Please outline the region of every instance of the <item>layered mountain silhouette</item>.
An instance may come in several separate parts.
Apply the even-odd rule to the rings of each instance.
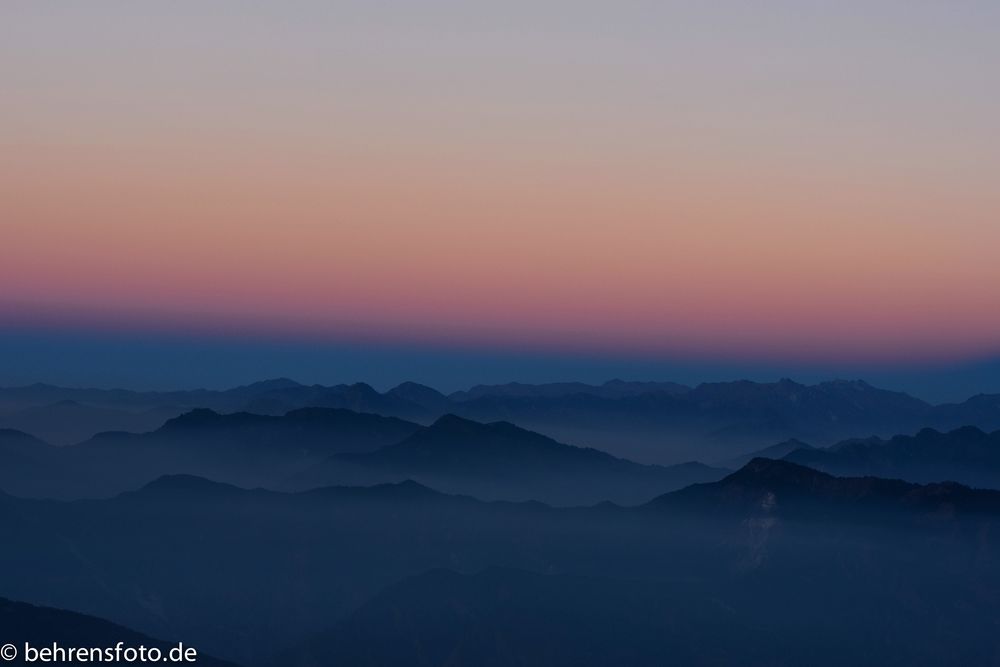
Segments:
[[[102,433],[78,445],[56,448],[37,442],[25,442],[23,433],[18,445],[3,446],[4,439],[0,431],[0,486],[16,494],[33,497],[72,498],[105,496],[131,488],[167,473],[197,474],[248,486],[267,486],[327,459],[334,453],[370,451],[397,442],[418,430],[421,426],[396,418],[332,408],[310,408],[292,411],[281,417],[243,413],[220,414],[206,409],[195,410],[168,421],[153,432],[138,434],[114,432]]]
[[[651,392],[615,398],[594,394],[578,394],[549,397],[510,397],[503,394],[484,395],[464,401],[458,413],[480,420],[504,419],[570,442],[591,446],[641,461],[672,462],[678,459],[721,460],[793,437],[824,445],[852,435],[891,434],[907,430],[901,426],[920,427],[934,422],[934,407],[904,394],[877,389],[863,382],[828,382],[810,386],[786,380],[774,383],[760,383],[745,381],[703,384],[685,392]]]
[[[333,408],[303,408],[279,417],[246,413],[221,414],[207,409],[194,410],[171,420],[155,431],[143,434],[106,432],[78,445],[56,448],[32,440],[0,451],[0,486],[22,496],[70,499],[107,496],[142,484],[164,474],[194,474],[244,486],[299,490],[332,485],[366,485],[414,479],[449,492],[501,500],[538,500],[559,504],[591,504],[606,500],[635,505],[663,493],[692,483],[720,479],[728,470],[692,463],[667,467],[638,464],[594,450],[570,446],[506,423],[482,424],[448,415],[427,427],[396,418]]]
[[[105,500],[56,502],[0,496],[6,547],[0,551],[0,595],[78,611],[128,625],[151,636],[180,637],[208,653],[250,664],[274,655],[277,664],[474,664],[487,655],[496,664],[559,664],[551,638],[576,636],[582,646],[565,648],[568,656],[617,656],[631,664],[671,651],[695,664],[727,662],[746,638],[749,660],[757,664],[831,664],[836,657],[852,664],[987,664],[999,647],[993,619],[1000,604],[1000,492],[872,479],[841,479],[788,462],[758,459],[720,481],[696,485],[632,509],[610,505],[557,509],[538,503],[483,502],[470,497],[442,494],[412,481],[364,488],[337,487],[294,493],[244,489],[191,476],[166,476],[140,489]],[[473,573],[498,567],[552,575],[554,579],[487,577],[470,583],[462,576],[435,589],[418,578],[437,568]],[[414,588],[390,588],[411,577],[418,577]],[[617,633],[638,643],[612,644]],[[378,635],[386,646],[370,645]]]
[[[722,461],[793,438],[824,447],[849,438],[876,436],[885,438],[929,427],[947,431],[971,424],[987,431],[1000,429],[1000,395],[979,395],[957,404],[932,405],[902,393],[879,389],[861,381],[832,381],[809,386],[788,380],[771,383],[740,381],[702,384],[692,388],[672,383],[612,381],[601,385],[578,383],[483,385],[447,396],[429,387],[410,382],[381,393],[365,383],[334,385],[305,385],[279,378],[223,391],[133,392],[122,390],[69,389],[43,385],[0,389],[0,426],[14,427],[47,439],[40,430],[46,428],[54,444],[64,444],[69,437],[109,430],[147,430],[153,427],[145,421],[134,427],[135,420],[174,416],[195,408],[276,415],[304,407],[330,407],[392,416],[426,425],[448,413],[483,422],[508,421],[565,442],[602,449],[616,455],[647,463],[675,463],[689,460]],[[43,414],[66,400],[79,404],[74,409],[92,411],[78,419],[46,420]],[[21,411],[38,408],[43,417],[28,419]]]
[[[419,430],[400,442],[372,452],[339,454],[295,480],[298,486],[315,486],[337,480],[345,464],[397,478],[412,478],[448,492],[468,494],[487,499],[534,500],[556,504],[591,504],[604,500],[625,504],[644,502],[664,491],[698,482],[718,479],[728,471],[695,463],[664,467],[637,464],[594,449],[574,447],[505,422],[484,424],[447,414],[430,426]]]
[[[61,647],[114,649],[120,641],[124,647],[137,649],[141,646],[159,649],[165,659],[170,656],[170,651],[178,646],[177,642],[171,643],[155,639],[101,619],[65,610],[33,605],[0,598],[0,644],[13,644],[18,652],[16,659],[4,663],[18,665],[33,664],[24,660],[24,647],[26,643],[36,649],[49,648],[56,644]],[[234,663],[218,660],[188,644],[187,648],[195,648],[197,664],[218,667],[235,667]]]
[[[847,440],[825,449],[800,448],[785,455],[788,460],[840,475],[869,475],[903,479],[916,482],[956,481],[967,485],[1000,489],[1000,431],[988,433],[971,426],[944,433],[933,429],[923,429],[913,436],[899,435],[887,440],[876,438]]]
[[[714,383],[690,388],[664,382],[481,386],[450,396],[411,382],[382,393],[367,385],[306,386],[281,378],[226,391],[140,392],[34,387],[0,390],[0,417],[27,428],[0,428],[0,597],[51,607],[46,610],[0,601],[31,629],[76,627],[103,638],[103,618],[151,637],[179,638],[207,654],[249,665],[453,665],[663,664],[665,656],[682,664],[857,665],[992,664],[1000,653],[996,623],[1000,600],[1000,493],[997,472],[999,400],[983,395],[955,405],[936,406],[859,382]],[[68,437],[110,421],[177,413],[141,434],[115,429],[67,446]],[[618,457],[623,452],[646,453],[645,460],[722,460],[737,472],[697,464],[647,465]],[[59,608],[87,615],[64,623]]]

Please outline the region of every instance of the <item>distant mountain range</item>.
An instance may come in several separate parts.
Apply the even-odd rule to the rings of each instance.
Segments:
[[[400,441],[423,427],[401,419],[334,408],[307,408],[292,411],[281,417],[243,413],[221,414],[201,408],[172,419],[153,432],[138,434],[115,432],[101,433],[80,444],[56,448],[18,431],[0,431],[0,489],[30,497],[73,498],[106,496],[136,487],[164,474],[179,473],[198,474],[247,486],[271,485],[327,459],[334,453],[371,451]]]
[[[99,432],[112,430],[117,431],[146,432],[155,429],[181,412],[178,408],[167,406],[150,407],[132,411],[122,409],[89,405],[72,400],[61,400],[51,404],[28,407],[0,417],[0,422],[7,428],[27,432],[54,445],[68,445],[80,442]]]
[[[1000,395],[980,395],[958,404],[932,405],[905,394],[876,388],[861,381],[835,381],[806,386],[786,379],[772,384],[743,381],[702,384],[692,388],[672,383],[610,381],[601,385],[569,383],[478,386],[449,396],[417,383],[406,383],[382,393],[363,383],[329,386],[300,384],[280,378],[224,391],[133,392],[124,390],[68,389],[45,385],[0,389],[0,427],[16,428],[59,444],[82,440],[102,430],[152,431],[163,420],[196,408],[275,415],[306,407],[338,408],[390,416],[425,425],[448,413],[483,422],[507,421],[575,445],[593,447],[640,462],[668,464],[692,460],[727,461],[752,450],[795,438],[821,447],[857,437],[889,437],[927,427],[948,430],[970,425],[986,430],[1000,429]]]
[[[838,475],[867,475],[902,479],[923,483],[949,480],[976,487],[1000,488],[1000,431],[988,433],[974,427],[964,427],[945,433],[927,428],[912,436],[898,435],[886,440],[877,438],[847,440],[825,449],[801,447],[789,451],[782,458]]]
[[[54,447],[19,431],[0,431],[0,487],[16,495],[65,499],[103,497],[136,487],[164,474],[193,474],[243,486],[301,490],[338,484],[366,485],[415,479],[446,491],[499,500],[537,500],[559,504],[591,504],[606,500],[628,504],[642,503],[663,492],[722,477],[728,470],[692,463],[667,467],[638,464],[594,450],[570,446],[506,423],[483,424],[449,415],[426,427],[397,418],[334,408],[303,408],[279,417],[246,413],[221,414],[201,408],[172,419],[158,429],[146,434],[104,433],[76,446]]]
[[[430,426],[416,431],[400,442],[374,451],[338,454],[295,479],[295,486],[306,488],[338,482],[343,478],[345,464],[351,468],[360,468],[391,480],[411,478],[447,492],[473,495],[483,499],[534,500],[560,505],[596,503],[605,500],[625,504],[634,504],[646,501],[662,492],[683,487],[693,483],[719,479],[729,471],[694,463],[666,467],[637,464],[596,450],[573,447],[505,422],[484,424],[447,414]]]
[[[4,549],[0,550],[0,594],[111,619],[157,637],[180,637],[205,652],[250,664],[449,664],[528,664],[649,664],[670,654],[687,664],[726,664],[737,656],[755,665],[846,664],[876,665],[989,664],[1000,649],[994,618],[1000,603],[1000,493],[950,485],[924,486],[874,479],[839,479],[789,462],[758,459],[718,482],[695,485],[632,509],[603,504],[586,508],[555,509],[539,503],[491,503],[439,493],[413,482],[362,488],[334,487],[293,494],[243,489],[190,476],[166,476],[140,489],[106,500],[57,502],[0,496]],[[483,575],[426,573],[440,568]],[[578,644],[560,647],[571,636]]]

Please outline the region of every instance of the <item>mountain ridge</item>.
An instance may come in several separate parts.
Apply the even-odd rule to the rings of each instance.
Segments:
[[[275,378],[230,389],[157,392],[62,388],[47,384],[0,389],[0,426],[29,426],[47,429],[59,423],[55,444],[78,442],[101,431],[148,431],[193,408],[208,408],[220,413],[243,412],[280,416],[302,407],[327,407],[379,414],[427,425],[443,414],[452,413],[481,422],[507,421],[562,441],[600,449],[638,462],[668,464],[687,460],[722,461],[792,438],[825,447],[845,439],[870,436],[889,437],[927,427],[947,430],[971,423],[989,431],[1000,428],[1000,395],[980,394],[959,403],[931,404],[903,393],[877,388],[862,380],[832,380],[809,385],[785,378],[776,382],[731,381],[702,383],[691,387],[675,383],[610,380],[602,384],[572,383],[481,385],[448,396],[426,385],[406,381],[381,393],[368,384],[308,385],[286,378]],[[62,420],[47,416],[46,411],[72,409],[80,416]],[[27,409],[43,410],[33,417],[17,414]],[[76,402],[73,406],[52,407],[64,399]],[[31,428],[19,429],[37,435]]]

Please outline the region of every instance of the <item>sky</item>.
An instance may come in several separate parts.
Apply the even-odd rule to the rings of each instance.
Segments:
[[[881,377],[933,393],[939,369],[952,369],[953,393],[1000,389],[994,360],[1000,359],[1000,135],[999,131],[1000,5],[994,2],[591,2],[379,2],[48,2],[11,0],[0,5],[0,349],[0,384],[37,380],[97,385],[226,385],[269,370],[329,381],[420,378],[439,384],[622,376],[830,374]]]

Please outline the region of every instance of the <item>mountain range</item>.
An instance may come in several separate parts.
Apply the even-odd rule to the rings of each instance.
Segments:
[[[163,421],[196,408],[275,415],[306,407],[338,408],[395,417],[425,425],[448,413],[482,422],[507,421],[564,442],[601,449],[643,463],[673,464],[692,460],[726,461],[750,451],[794,438],[825,447],[847,438],[884,437],[915,432],[924,427],[948,430],[970,425],[989,431],[1000,428],[1000,395],[980,395],[956,404],[932,405],[906,394],[876,388],[861,381],[832,381],[809,386],[789,380],[769,383],[742,381],[703,384],[693,387],[666,382],[608,382],[598,386],[578,383],[483,385],[449,395],[415,383],[405,383],[382,393],[363,383],[328,386],[302,384],[280,378],[222,391],[135,392],[124,390],[70,389],[44,385],[0,389],[0,427],[19,429],[58,444],[84,440],[102,430],[151,431]]]
[[[782,458],[839,475],[866,475],[895,478],[924,483],[949,480],[976,487],[1000,488],[1000,431],[988,433],[976,427],[968,426],[947,432],[926,428],[913,435],[898,435],[889,439],[873,438],[847,440],[826,448],[797,447],[788,451]]]
[[[427,427],[400,419],[336,408],[302,408],[279,417],[246,413],[221,414],[202,408],[174,418],[153,432],[141,434],[106,432],[75,446],[53,447],[26,434],[8,430],[0,433],[0,486],[20,496],[69,499],[103,497],[138,486],[165,474],[192,474],[242,486],[299,490],[332,485],[366,485],[414,479],[446,491],[499,500],[539,500],[556,504],[590,504],[606,500],[627,504],[641,503],[657,495],[692,483],[720,479],[728,470],[692,463],[665,467],[633,463],[596,450],[570,446],[506,423],[482,424],[447,414]]]
[[[168,476],[111,499],[65,502],[0,497],[0,519],[5,528],[5,548],[0,551],[0,595],[103,617],[154,636],[179,637],[209,653],[248,664],[481,664],[557,664],[558,638],[577,637],[581,645],[566,648],[565,661],[593,650],[595,658],[677,655],[692,664],[717,664],[742,655],[759,664],[989,664],[1000,648],[992,614],[1000,605],[1000,491],[976,491],[956,484],[924,486],[874,479],[841,479],[785,461],[757,459],[724,479],[667,494],[634,509],[611,505],[558,509],[538,503],[489,502],[439,493],[414,482],[363,487],[333,487],[292,494],[240,488],[189,476]],[[443,568],[460,574],[444,576],[431,572]],[[618,635],[639,643],[613,642]]]
[[[398,443],[374,451],[337,454],[297,478],[294,484],[302,489],[336,482],[343,477],[345,466],[362,469],[390,481],[411,478],[449,493],[467,494],[490,500],[536,500],[558,505],[595,503],[603,500],[624,504],[635,504],[646,501],[660,493],[700,482],[717,480],[729,471],[696,463],[662,466],[638,464],[594,449],[570,446],[506,422],[484,424],[447,414]]]

